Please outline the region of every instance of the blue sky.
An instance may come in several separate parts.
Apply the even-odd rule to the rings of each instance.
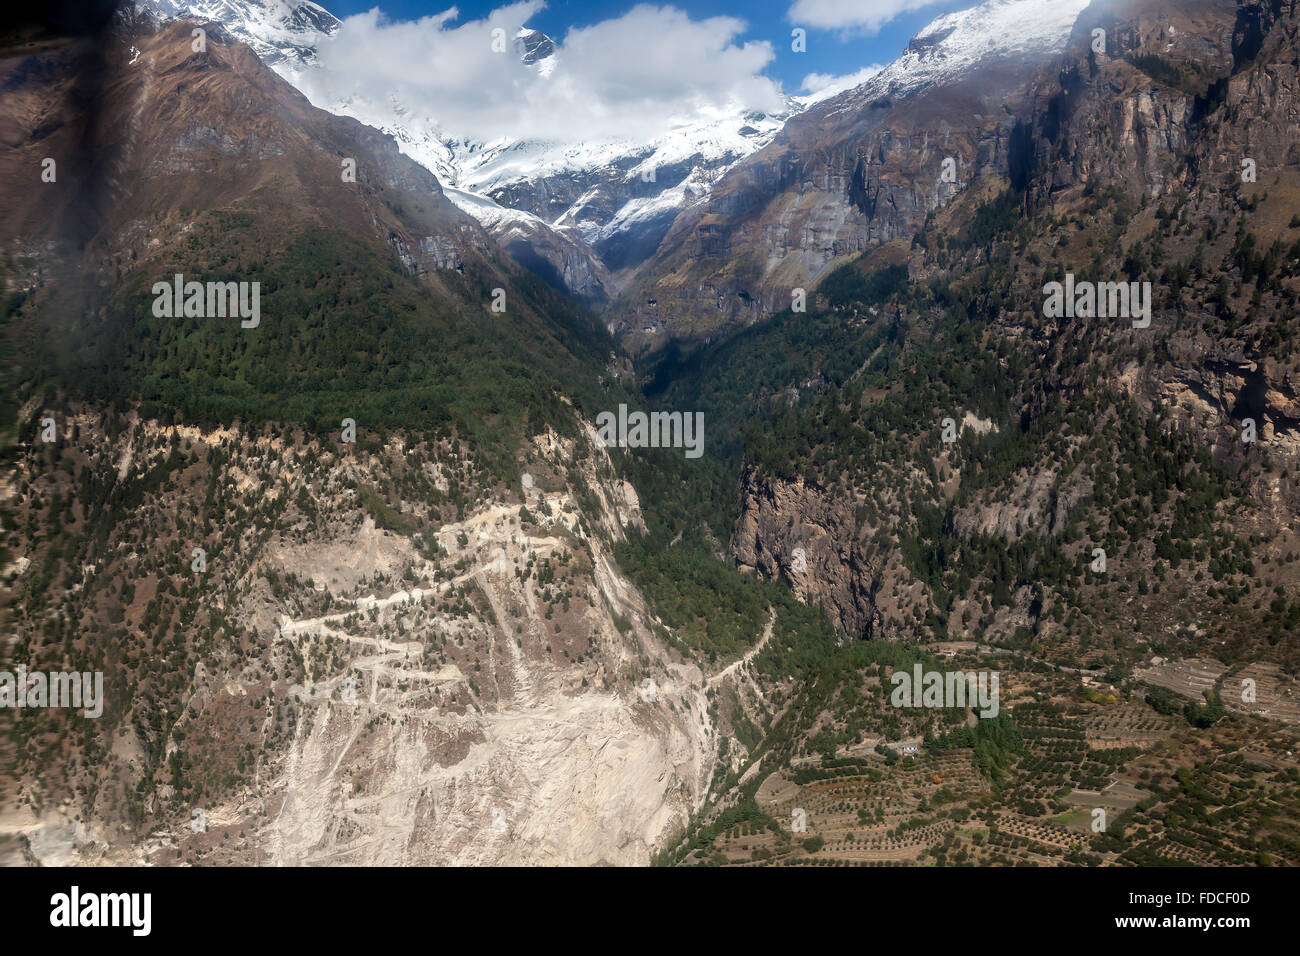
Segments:
[[[695,21],[721,16],[742,19],[748,28],[736,35],[735,42],[768,41],[774,56],[761,72],[792,93],[804,92],[803,81],[809,74],[847,75],[872,64],[886,64],[900,53],[912,35],[938,14],[975,5],[973,0],[941,0],[921,6],[924,0],[691,0],[673,5]],[[340,18],[377,8],[391,21],[413,20],[444,12],[454,6],[459,12],[457,24],[482,19],[505,3],[468,0],[454,3],[416,0],[316,0]],[[547,0],[546,7],[528,18],[528,25],[561,41],[572,27],[587,27],[623,16],[639,4],[634,0]],[[790,32],[796,25],[807,29],[808,51],[802,54],[791,51]],[[862,23],[863,16],[885,21],[876,29],[874,22]],[[800,1],[806,5],[801,12],[791,8]],[[831,26],[838,21],[846,26]]]

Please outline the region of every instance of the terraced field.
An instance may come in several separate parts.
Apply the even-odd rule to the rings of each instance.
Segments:
[[[1011,669],[1002,673],[1007,721],[994,758],[978,726],[970,747],[959,734],[916,733],[906,718],[890,736],[865,735],[860,743],[794,758],[788,767],[762,776],[750,804],[736,805],[713,838],[684,857],[685,865],[765,866],[1014,865],[1300,865],[1300,743],[1289,720],[1229,710],[1209,728],[1193,727],[1188,716],[1158,712],[1143,696],[1148,685],[1130,681],[1104,690],[1057,671]],[[861,681],[865,693],[850,721],[838,722],[823,713],[810,723],[816,733],[885,715],[884,689],[874,675]],[[1285,684],[1268,668],[1254,665],[1240,673],[1256,675],[1262,700],[1284,700]],[[1204,661],[1162,671],[1162,687],[1209,671]]]

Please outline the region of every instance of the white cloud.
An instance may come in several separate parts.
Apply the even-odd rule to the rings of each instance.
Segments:
[[[882,66],[878,64],[869,66],[850,74],[837,75],[815,73],[805,76],[800,87],[808,94],[801,98],[808,103],[818,102],[864,83],[881,70]]]
[[[902,14],[936,4],[940,0],[796,0],[787,11],[787,19],[795,25],[830,30],[845,30],[860,33],[875,34],[883,26]]]
[[[318,45],[318,68],[304,71],[297,81],[314,104],[327,107],[345,101],[400,104],[410,120],[434,122],[447,133],[479,140],[529,138],[563,143],[629,137],[646,140],[703,111],[728,109],[777,110],[783,101],[777,83],[759,74],[774,57],[770,43],[737,41],[746,23],[725,15],[696,21],[677,8],[640,5],[618,18],[571,30],[556,42],[555,67],[545,75],[519,60],[510,41],[545,4],[539,0],[525,0],[490,12],[484,19],[458,24],[457,9],[411,22],[389,22],[377,9],[345,19],[336,34]],[[505,30],[507,53],[492,52],[492,31]]]

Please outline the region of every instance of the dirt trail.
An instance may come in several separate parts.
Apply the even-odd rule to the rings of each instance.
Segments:
[[[760,641],[756,644],[739,659],[708,679],[707,686],[714,686],[733,674],[750,661],[761,651],[770,639],[773,632],[776,614],[775,609],[769,606],[769,618]]]

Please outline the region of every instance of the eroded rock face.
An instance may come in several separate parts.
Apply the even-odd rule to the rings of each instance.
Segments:
[[[1204,134],[1206,117],[1225,94],[1239,98],[1254,84],[1244,76],[1229,77],[1243,55],[1233,24],[1239,26],[1238,5],[1228,0],[1206,0],[1173,8],[1154,2],[1093,4],[1079,16],[1057,74],[1043,73],[1030,90],[1035,165],[1045,172],[1036,185],[1036,201],[1045,201],[1052,192],[1091,181],[1135,196],[1158,197],[1197,172],[1195,160],[1185,168],[1183,158]],[[1283,141],[1288,134],[1283,128],[1276,134],[1260,132],[1263,140]],[[1104,34],[1104,49],[1098,49],[1096,30]]]
[[[613,562],[609,546],[642,520],[635,490],[616,477],[590,425],[573,438],[545,432],[527,446],[520,488],[490,492],[416,534],[394,533],[375,522],[417,525],[431,515],[427,499],[390,498],[385,510],[366,497],[394,480],[411,489],[418,473],[444,492],[466,474],[466,454],[393,436],[385,446],[339,452],[284,433],[168,428],[133,417],[124,426],[87,409],[69,423],[79,436],[74,452],[89,473],[129,486],[177,450],[181,462],[167,488],[144,494],[137,512],[157,532],[144,542],[126,522],[112,532],[77,592],[93,587],[95,600],[62,599],[70,617],[80,619],[105,599],[122,605],[122,625],[143,652],[170,592],[190,601],[187,635],[127,694],[134,661],[120,661],[87,629],[87,654],[108,670],[109,707],[89,731],[105,741],[99,757],[73,748],[59,776],[9,753],[18,769],[0,796],[0,826],[26,841],[2,848],[18,862],[179,862],[193,851],[223,863],[331,864],[644,864],[702,802],[718,744],[699,669],[670,655],[652,627],[645,601]],[[179,544],[156,510],[200,514],[211,500],[261,502],[256,523],[231,512],[209,545],[212,572],[200,581],[166,569]],[[63,473],[23,470],[11,505],[39,508]],[[133,816],[123,798],[148,777],[155,780]],[[202,809],[205,831],[193,829],[193,810]],[[25,623],[18,639],[32,654]],[[158,771],[158,753],[172,770]]]
[[[489,226],[487,230],[497,238],[505,252],[520,265],[536,273],[555,288],[566,290],[576,297],[594,304],[603,304],[611,295],[612,285],[608,271],[587,245],[556,230],[538,229],[524,231],[516,229],[502,230]]]
[[[1209,0],[1176,6],[1148,1],[1094,4],[1079,18],[1057,76],[1043,76],[1031,94],[1027,123],[1037,172],[1028,199],[1030,208],[1054,208],[1098,187],[1172,213],[1178,223],[1205,221],[1227,224],[1244,220],[1287,246],[1289,208],[1254,205],[1272,190],[1291,190],[1300,120],[1295,107],[1295,90],[1300,86],[1293,12],[1279,3]],[[1278,468],[1289,469],[1300,455],[1300,426],[1296,356],[1267,342],[1259,326],[1280,305],[1267,303],[1258,318],[1251,303],[1224,300],[1159,311],[1155,320],[1174,332],[1163,337],[1161,360],[1125,368],[1116,383],[1148,405],[1162,403],[1220,459],[1241,459],[1243,421],[1250,419]],[[1297,504],[1265,481],[1256,489],[1276,520],[1287,523]],[[1166,254],[1196,260],[1196,241],[1166,241]],[[1105,31],[1106,52],[1093,49],[1092,31]],[[1155,286],[1173,294],[1166,277]]]
[[[1092,481],[1073,473],[1062,475],[1059,468],[1050,465],[1035,471],[1022,471],[1015,476],[1005,497],[981,496],[974,502],[954,511],[953,522],[956,529],[965,534],[979,534],[997,537],[1011,544],[1026,535],[1059,534],[1072,507],[1088,498],[1094,488]]]
[[[785,577],[801,600],[823,607],[840,634],[853,637],[870,637],[878,616],[874,604],[873,567],[861,550],[861,532],[850,505],[806,484],[760,480],[752,472],[742,482],[742,509],[731,541],[731,555],[741,571],[756,572],[768,578]]]
[[[530,485],[521,506],[563,515],[548,532],[524,533],[517,506],[497,506],[439,530],[439,544],[484,563],[460,576],[476,585],[488,606],[464,623],[426,614],[411,596],[380,611],[380,621],[401,622],[407,643],[379,642],[359,648],[350,668],[363,677],[355,703],[334,699],[334,682],[309,689],[317,704],[284,757],[280,808],[263,837],[274,861],[288,864],[332,862],[459,864],[646,864],[655,847],[683,824],[702,796],[713,749],[699,669],[672,663],[660,642],[637,624],[629,642],[614,625],[613,614],[639,622],[649,616],[640,595],[620,576],[600,542],[588,537],[591,559],[584,612],[562,632],[553,627],[535,588],[514,573],[517,566],[564,549],[582,518],[615,530],[639,519],[635,494],[625,485],[602,487],[592,470],[587,477],[598,490],[601,514],[584,516],[572,510],[573,500]],[[483,653],[472,669],[409,664],[438,631],[461,634]],[[574,631],[587,634],[587,661],[567,666],[547,659],[541,647]],[[472,683],[496,699],[493,703],[447,710],[429,693]],[[553,466],[570,458],[574,445],[551,436],[537,443]],[[282,629],[296,636],[332,632],[334,621],[287,621]],[[639,674],[638,649],[652,660],[653,699],[645,699]]]
[[[322,705],[287,755],[281,808],[263,836],[276,863],[458,864],[645,865],[655,847],[685,823],[703,766],[693,730],[665,717],[655,706],[605,692],[568,695],[519,663],[512,674],[528,692],[486,713],[446,718],[429,709],[419,713],[404,712],[399,695],[387,693],[359,708],[336,702]]]

